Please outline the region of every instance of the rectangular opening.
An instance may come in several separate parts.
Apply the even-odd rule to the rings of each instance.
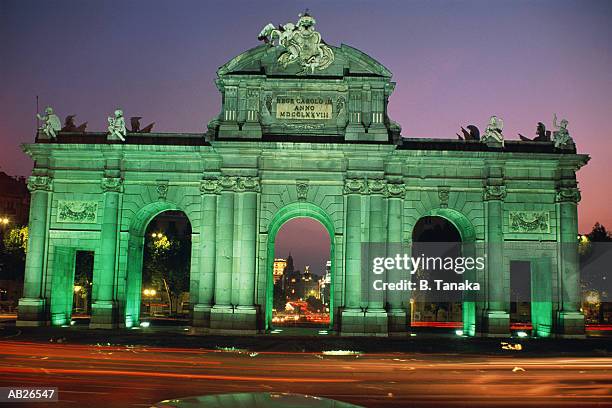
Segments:
[[[73,288],[72,318],[89,318],[91,313],[92,290],[94,261],[94,251],[77,250],[75,256],[75,266]]]
[[[529,261],[511,261],[510,266],[510,317],[511,323],[531,323],[531,265]]]

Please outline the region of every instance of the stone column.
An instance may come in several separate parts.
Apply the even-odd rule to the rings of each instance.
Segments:
[[[114,298],[116,263],[117,260],[116,251],[118,239],[118,219],[119,201],[122,184],[122,179],[118,177],[104,177],[101,183],[105,201],[102,225],[100,236],[100,272],[93,283],[98,288],[93,291],[95,297],[92,301],[92,316],[90,324],[90,328],[111,328],[116,327],[118,322],[115,298]]]
[[[370,259],[374,256],[386,256],[386,224],[384,221],[384,210],[383,205],[385,204],[384,195],[387,189],[386,181],[373,179],[368,181],[368,189],[370,193],[369,242],[371,245]],[[371,334],[382,335],[386,335],[388,328],[387,312],[384,308],[384,290],[376,291],[373,287],[373,283],[375,279],[380,279],[379,275],[374,275],[368,270],[362,270],[362,273],[367,273],[367,278],[363,281],[368,282],[368,304],[365,316],[365,332]]]
[[[558,315],[557,330],[563,337],[584,337],[584,316],[580,311],[581,293],[579,263],[577,248],[578,222],[577,217],[577,204],[580,200],[580,192],[575,186],[558,188],[556,199],[560,223],[559,227],[560,259],[558,270],[560,274],[560,294],[559,298],[560,308]]]
[[[388,194],[387,203],[388,207],[387,228],[387,256],[394,256],[397,252],[402,250],[403,199],[405,195],[405,185],[402,183],[389,183],[387,190]],[[394,291],[387,292],[389,332],[405,332],[408,324],[405,301],[410,299],[410,292]],[[387,282],[397,282],[404,278],[402,271],[393,269],[387,272]]]
[[[485,314],[485,333],[490,336],[509,336],[509,325],[510,321],[509,314],[506,308],[506,288],[508,284],[504,281],[503,236],[502,222],[503,210],[503,201],[506,195],[506,187],[500,184],[500,180],[495,180],[485,187],[484,198],[487,211],[487,217],[486,221],[487,231],[486,251],[487,257],[487,282],[488,304]]]
[[[238,289],[239,297],[238,305],[234,312],[234,328],[248,331],[257,329],[257,311],[254,305],[255,293],[256,265],[257,211],[257,193],[259,190],[259,180],[254,177],[241,177],[238,181],[238,187],[241,191],[241,206],[239,211],[240,223],[240,248],[239,277],[238,281],[240,285]]]
[[[217,203],[217,199],[219,192],[219,182],[217,178],[203,179],[200,185],[201,194],[200,241],[199,254],[200,258],[198,275],[199,277],[198,292],[198,303],[194,305],[193,325],[201,327],[210,327],[210,315],[214,297],[216,256],[216,251]]]
[[[45,267],[44,263],[47,234],[47,220],[49,197],[52,190],[52,178],[47,176],[32,176],[28,178],[27,186],[31,193],[28,248],[26,260],[23,297],[19,301],[18,317],[16,322],[17,326],[33,326],[46,325],[49,319],[45,311],[46,307],[43,286]]]
[[[232,281],[233,257],[234,219],[234,204],[236,181],[236,177],[226,176],[220,177],[220,186],[222,190],[218,198],[216,225],[216,244],[214,300],[216,302],[211,310],[210,328],[223,330],[232,328],[233,306],[231,303]]]
[[[345,194],[347,195],[346,208],[346,226],[345,263],[345,302],[341,318],[341,334],[362,334],[364,331],[364,314],[361,307],[361,218],[362,214],[361,209],[361,195],[367,191],[366,179],[352,178],[345,181]]]

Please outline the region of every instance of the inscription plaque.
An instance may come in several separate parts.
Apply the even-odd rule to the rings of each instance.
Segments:
[[[276,118],[281,119],[321,120],[327,120],[332,119],[333,105],[331,98],[305,97],[276,97]]]

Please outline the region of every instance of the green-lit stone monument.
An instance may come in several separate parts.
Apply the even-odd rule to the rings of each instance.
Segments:
[[[183,210],[193,228],[190,281],[193,327],[209,332],[254,333],[271,327],[274,242],[281,225],[295,217],[310,217],[321,222],[331,237],[332,288],[331,327],[340,335],[385,335],[405,332],[409,323],[410,293],[373,291],[361,263],[363,242],[410,243],[414,225],[425,216],[443,217],[459,230],[461,240],[487,256],[487,271],[475,276],[485,289],[479,297],[463,304],[463,322],[468,335],[505,335],[509,334],[510,262],[518,259],[532,264],[532,287],[540,301],[533,301],[532,314],[535,335],[581,336],[584,332],[584,320],[579,308],[579,275],[576,250],[578,191],[575,173],[589,158],[576,152],[564,122],[552,140],[512,141],[503,139],[503,121],[493,117],[482,139],[401,139],[399,126],[388,117],[387,104],[394,87],[389,70],[363,52],[345,45],[336,48],[323,42],[312,17],[304,14],[296,24],[288,23],[280,30],[268,24],[259,35],[266,43],[237,56],[219,69],[216,83],[222,97],[221,113],[210,122],[205,134],[127,132],[121,109],[109,119],[109,133],[82,133],[57,130],[57,118],[48,117],[34,144],[23,145],[36,164],[27,184],[32,192],[29,237],[24,293],[19,305],[18,325],[65,325],[71,318],[75,255],[80,250],[94,251],[92,328],[130,327],[139,324],[144,234],[152,218],[167,210]],[[389,281],[403,278],[390,273]]]

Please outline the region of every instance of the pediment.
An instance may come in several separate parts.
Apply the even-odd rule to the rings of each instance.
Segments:
[[[279,61],[282,55],[287,52],[286,48],[280,45],[263,44],[244,52],[233,58],[218,69],[217,73],[219,77],[227,75],[240,75],[303,76],[328,77],[361,76],[374,76],[391,78],[392,74],[386,67],[365,53],[344,43],[340,47],[328,46],[333,53],[334,60],[328,67],[310,72],[304,72],[301,66],[296,62],[283,66]]]

